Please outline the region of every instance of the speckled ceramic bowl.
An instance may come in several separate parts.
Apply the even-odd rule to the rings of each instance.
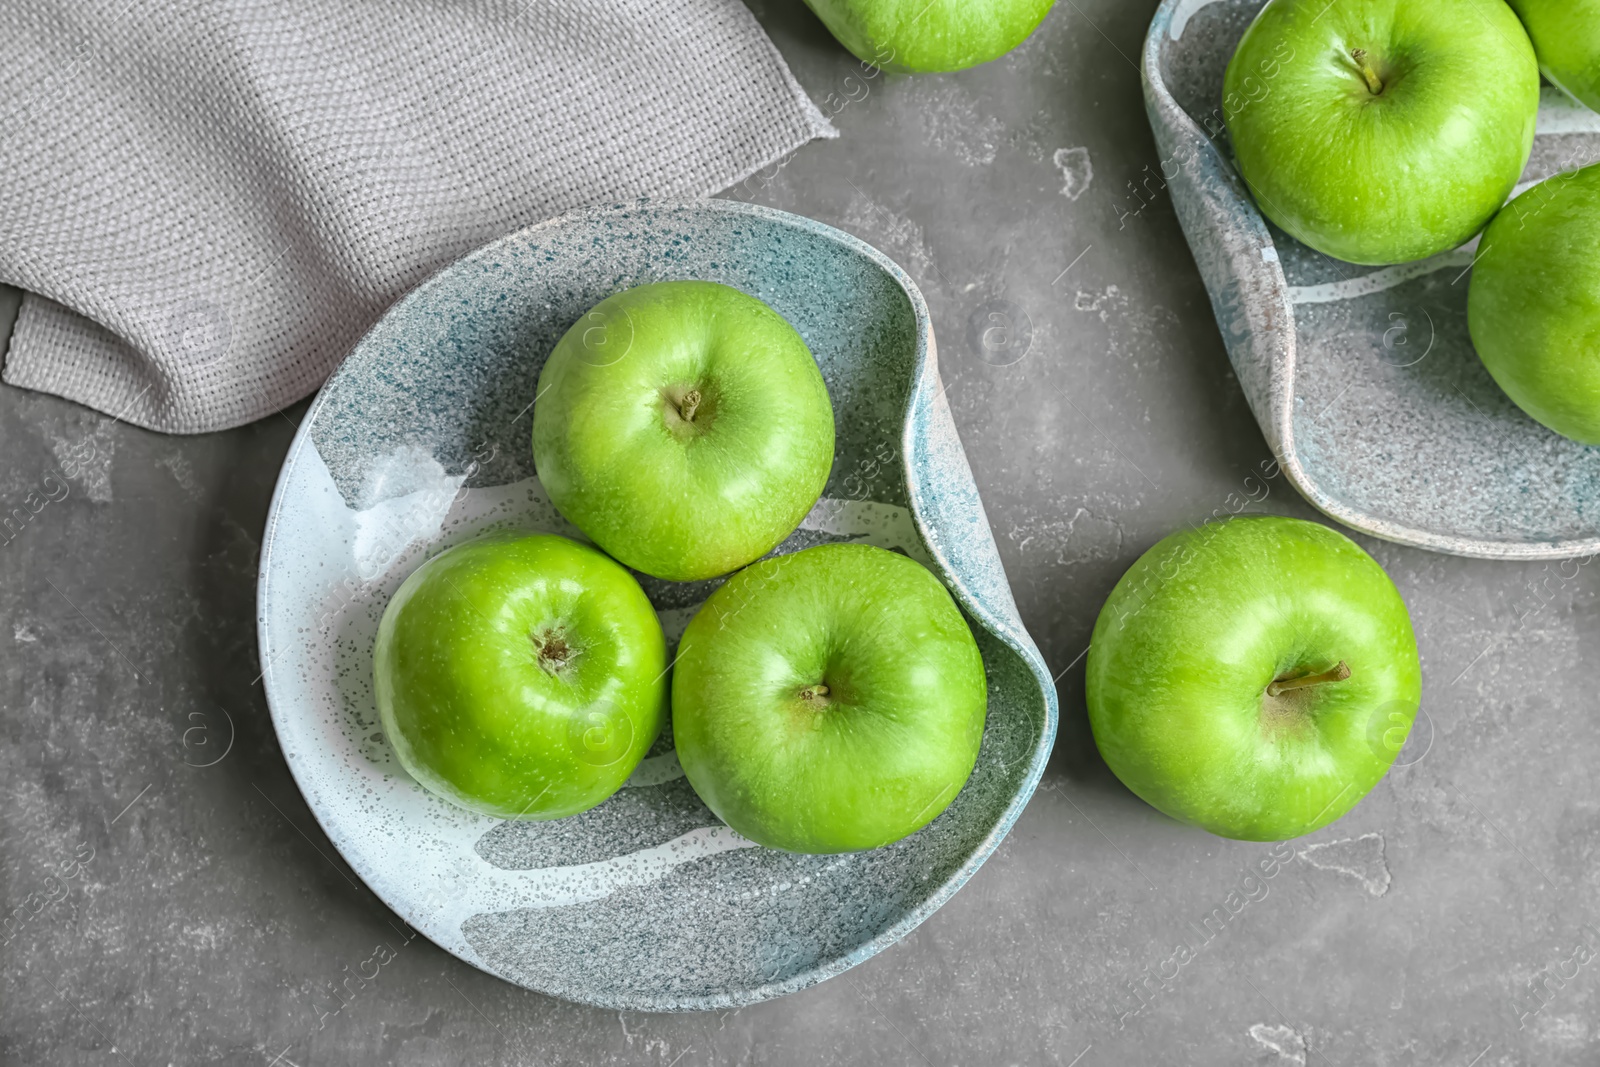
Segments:
[[[717,201],[582,213],[535,226],[489,245],[436,275],[396,305],[359,344],[311,407],[282,470],[264,538],[258,594],[260,650],[274,723],[291,771],[327,835],[376,893],[417,929],[462,959],[532,990],[621,1010],[683,1010],[734,1007],[794,991],[850,968],[906,934],[953,894],[999,844],[1037,784],[1055,735],[1057,710],[1051,677],[1020,622],[939,381],[928,311],[914,283],[884,255],[849,235],[806,219],[747,204]],[[576,533],[549,505],[531,466],[531,410],[539,367],[561,334],[603,296],[640,283],[689,277],[724,282],[763,298],[794,323],[820,362],[836,412],[839,452],[824,499],[779,552],[831,540],[860,540],[903,550],[934,568],[967,613],[985,658],[991,694],[978,768],[950,808],[924,830],[888,848],[842,856],[801,856],[757,848],[719,824],[682,778],[667,731],[623,790],[594,810],[562,821],[513,823],[475,816],[431,797],[400,769],[382,736],[370,686],[375,627],[391,592],[430,554],[494,526]],[[673,643],[715,584],[644,581]]]
[[[1222,120],[1222,77],[1235,45],[1263,0],[1164,0],[1152,23],[1142,56],[1146,102],[1162,161],[1125,200],[1129,215],[1168,190],[1206,283],[1238,378],[1269,443],[1293,483],[1314,505],[1336,520],[1377,537],[1450,553],[1493,558],[1560,558],[1600,551],[1600,449],[1578,445],[1548,431],[1518,410],[1483,369],[1467,336],[1466,300],[1475,243],[1419,263],[1381,269],[1352,266],[1314,252],[1263,219],[1233,168]],[[1525,185],[1600,158],[1600,117],[1547,89]]]

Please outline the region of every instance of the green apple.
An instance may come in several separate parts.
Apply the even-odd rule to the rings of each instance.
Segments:
[[[862,544],[830,544],[763,561],[731,577],[695,615],[682,637],[672,685],[674,739],[680,762],[693,788],[715,814],[740,834],[763,845],[796,852],[831,853],[868,849],[896,841],[933,821],[955,798],[976,764],[986,713],[986,683],[982,658],[967,624],[948,591],[925,567],[902,555]]]
[[[506,818],[556,819],[592,808],[620,788],[659,733],[665,710],[665,643],[658,617],[633,576],[599,551],[553,534],[493,534],[452,547],[429,560],[404,581],[385,609],[377,637],[374,674],[376,696],[385,732],[402,766],[429,791],[473,811]]]
[[[1599,164],[1553,177],[1523,193],[1498,216],[1486,232],[1474,266],[1468,301],[1468,323],[1472,339],[1485,368],[1516,404],[1539,423],[1564,436],[1588,445],[1600,445],[1600,168]]]
[[[909,73],[957,71],[984,63],[1010,52],[1030,35],[1051,9],[1055,0],[805,0],[834,36],[856,57],[890,72]]]
[[[1456,247],[1480,231],[1510,195],[1530,155],[1538,107],[1539,73],[1532,45],[1505,0],[1271,0],[1248,28],[1226,70],[1223,109],[1240,172],[1263,213],[1294,237],[1322,253],[1359,264],[1386,264],[1421,259]]]
[[[1543,72],[1550,81],[1577,100],[1593,109],[1600,110],[1600,0],[1510,0],[1511,6],[1520,17],[1532,41]]]
[[[1115,586],[1094,627],[1087,663],[1086,696],[1093,737],[1107,765],[1132,791],[1163,813],[1225,837],[1261,841],[1294,838],[1331,823],[1352,808],[1385,775],[1414,720],[1420,700],[1420,666],[1412,626],[1401,596],[1379,565],[1351,540],[1327,527],[1296,519],[1263,516],[1233,518],[1170,535],[1142,556]]]
[[[559,341],[540,374],[533,424],[533,447],[537,471],[556,508],[604,550],[629,567],[666,580],[687,581],[723,575],[762,556],[795,530],[825,488],[834,454],[834,417],[821,372],[804,341],[784,318],[760,300],[724,285],[699,280],[648,284],[613,295],[596,306]]]

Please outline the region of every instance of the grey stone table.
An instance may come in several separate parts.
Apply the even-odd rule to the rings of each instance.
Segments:
[[[278,468],[304,404],[240,430],[181,440],[115,424],[76,405],[0,387],[0,502],[61,495],[51,471],[75,463],[65,498],[52,499],[1,547],[0,903],[28,917],[0,934],[0,1063],[35,1064],[1593,1065],[1600,1058],[1600,697],[1595,567],[1470,562],[1362,540],[1393,575],[1413,611],[1426,675],[1423,724],[1399,767],[1349,817],[1292,847],[1228,843],[1166,820],[1126,792],[1097,758],[1084,717],[1082,654],[1102,598],[1134,558],[1167,531],[1248,502],[1251,509],[1310,516],[1278,476],[1235,382],[1171,205],[1130,191],[1156,163],[1133,61],[1155,0],[1065,0],[1017,54],[977,71],[930,79],[860,78],[857,68],[795,0],[752,4],[843,138],[812,146],[733,193],[838,224],[898,257],[921,280],[933,310],[949,393],[1023,616],[1059,676],[1061,734],[1042,788],[996,857],[940,912],[905,941],[840,979],[737,1013],[618,1016],[533,995],[469,968],[421,939],[407,942],[395,920],[340,861],[296,791],[277,747],[258,685],[253,600],[259,538]],[[329,987],[387,960],[334,1015]]]

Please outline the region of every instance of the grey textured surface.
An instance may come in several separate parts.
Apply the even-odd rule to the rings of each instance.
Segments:
[[[1426,680],[1419,748],[1345,820],[1296,845],[1293,860],[1180,827],[1140,804],[1106,772],[1087,737],[1080,656],[1102,598],[1137,554],[1175,527],[1238,507],[1315,517],[1270,466],[1169,202],[1130,192],[1158,167],[1134,65],[1154,0],[1062,3],[1017,55],[964,75],[867,81],[806,12],[769,0],[756,8],[801,79],[844,135],[749,183],[745,196],[840,225],[894,254],[921,282],[933,312],[950,402],[1028,628],[1061,678],[1062,724],[1053,764],[1013,833],[971,882],[911,937],[846,975],[785,999],[727,1014],[654,1016],[583,1009],[524,992],[414,940],[333,856],[287,775],[255,679],[254,564],[271,486],[303,406],[228,434],[164,439],[51,398],[0,388],[1,500],[14,508],[75,453],[69,495],[44,505],[4,548],[5,729],[0,738],[0,901],[40,907],[0,949],[0,1061],[13,1064],[285,1064],[521,1064],[1250,1065],[1592,1065],[1600,1048],[1600,945],[1596,690],[1583,665],[1600,636],[1592,565],[1476,562],[1360,539],[1391,572],[1414,613]],[[331,985],[361,971],[341,1011],[317,1025]],[[989,313],[1027,315],[1010,348]],[[1180,939],[1200,950],[1177,966]]]

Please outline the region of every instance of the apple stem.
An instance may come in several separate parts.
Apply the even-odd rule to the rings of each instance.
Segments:
[[[1384,84],[1374,68],[1368,61],[1368,54],[1366,50],[1358,48],[1352,51],[1351,55],[1364,79],[1372,95],[1381,95],[1384,89]]]
[[[829,688],[824,684],[819,683],[802,689],[799,694],[802,699],[809,700],[814,700],[829,694]]]
[[[1267,688],[1267,695],[1275,698],[1285,692],[1348,679],[1351,675],[1351,671],[1345,662],[1341,660],[1336,666],[1319,674],[1273,681]]]
[[[678,411],[685,422],[693,422],[695,414],[702,400],[702,395],[698,389],[691,389],[683,398]]]

